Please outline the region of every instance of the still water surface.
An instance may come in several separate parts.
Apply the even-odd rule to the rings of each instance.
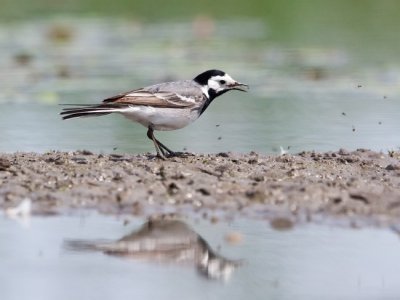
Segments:
[[[275,231],[265,222],[238,219],[230,223],[211,224],[205,221],[197,222],[186,220],[187,224],[223,257],[244,262],[226,281],[207,279],[199,274],[193,266],[170,263],[165,264],[107,255],[99,251],[87,252],[71,251],[65,248],[65,240],[116,240],[138,229],[146,220],[130,218],[129,225],[124,225],[125,217],[115,217],[92,214],[77,215],[42,218],[32,218],[29,225],[19,226],[12,220],[0,217],[0,266],[0,286],[2,299],[173,299],[328,299],[396,299],[400,294],[400,243],[399,236],[387,230],[367,229],[351,229],[321,225],[299,225],[288,231]],[[237,245],[228,244],[224,238],[228,232],[239,232],[243,238]]]

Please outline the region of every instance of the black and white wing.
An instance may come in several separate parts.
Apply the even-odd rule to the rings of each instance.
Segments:
[[[199,85],[191,81],[178,81],[158,84],[151,86],[134,90],[111,97],[103,100],[103,103],[96,105],[83,105],[79,107],[66,108],[60,113],[63,115],[63,119],[68,119],[78,117],[103,115],[119,111],[124,108],[134,106],[148,106],[162,108],[173,108],[180,109],[187,108],[194,109],[200,106],[202,103],[204,96]]]

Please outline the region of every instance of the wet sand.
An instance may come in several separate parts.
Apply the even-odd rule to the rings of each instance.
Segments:
[[[387,154],[361,149],[352,152],[343,150],[323,153],[308,152],[276,156],[253,153],[243,154],[225,153],[176,157],[163,161],[149,154],[143,155],[95,154],[88,151],[65,152],[0,154],[0,207],[4,209],[17,206],[24,199],[32,200],[32,213],[40,215],[66,213],[81,208],[95,209],[103,213],[145,215],[156,212],[169,212],[188,213],[193,211],[205,218],[216,221],[223,216],[244,215],[257,218],[273,218],[277,227],[292,226],[287,220],[311,220],[326,216],[348,220],[360,219],[387,224],[398,223],[400,215],[400,152],[392,152]]]

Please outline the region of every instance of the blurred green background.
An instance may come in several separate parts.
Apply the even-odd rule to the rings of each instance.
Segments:
[[[0,151],[44,151],[52,149],[64,150],[81,148],[109,152],[114,151],[133,152],[152,151],[152,145],[145,139],[144,129],[117,116],[88,120],[60,122],[58,103],[95,103],[113,94],[162,81],[191,78],[210,67],[223,69],[236,79],[249,83],[252,90],[247,94],[232,93],[218,99],[198,122],[178,132],[160,134],[161,139],[174,148],[200,152],[241,151],[281,152],[281,149],[292,151],[366,147],[381,150],[397,149],[400,145],[398,112],[400,107],[398,99],[400,76],[399,61],[400,41],[398,37],[400,2],[392,0],[304,1],[289,0],[279,1],[168,1],[38,0],[32,1],[12,0],[0,0],[0,68],[0,107],[2,114],[0,121]]]
[[[139,1],[119,0],[115,1],[95,0],[34,0],[30,1],[18,0],[1,0],[0,17],[5,21],[23,21],[27,19],[53,17],[71,15],[83,18],[92,17],[100,17],[133,19],[148,23],[159,23],[167,21],[186,21],[191,20],[199,15],[206,15],[216,21],[243,18],[263,20],[270,30],[269,39],[289,45],[319,45],[344,46],[356,49],[362,49],[367,53],[378,56],[375,51],[379,48],[381,58],[375,57],[376,61],[384,61],[385,54],[398,54],[400,47],[397,29],[399,27],[400,3],[395,0],[376,1],[372,0],[305,0],[301,1],[291,0],[275,0],[263,1],[259,0],[243,1],[220,0],[188,1],[175,0],[167,1]]]

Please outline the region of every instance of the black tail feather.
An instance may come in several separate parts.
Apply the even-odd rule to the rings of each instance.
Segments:
[[[73,113],[80,113],[99,112],[106,110],[110,110],[109,109],[93,107],[91,108],[79,108],[63,109],[63,111],[59,114],[61,115],[65,115]]]
[[[65,108],[63,108],[62,112],[59,114],[64,116],[61,118],[64,120],[73,118],[82,117],[100,116],[105,115],[112,113],[112,112],[108,111],[113,108],[119,108],[114,105],[106,105],[102,104],[98,105],[92,105],[78,104],[79,107]]]
[[[98,112],[91,112],[73,113],[72,112],[62,117],[63,120],[72,119],[70,118],[85,117],[100,116],[109,114],[112,112],[102,112],[104,113]]]

